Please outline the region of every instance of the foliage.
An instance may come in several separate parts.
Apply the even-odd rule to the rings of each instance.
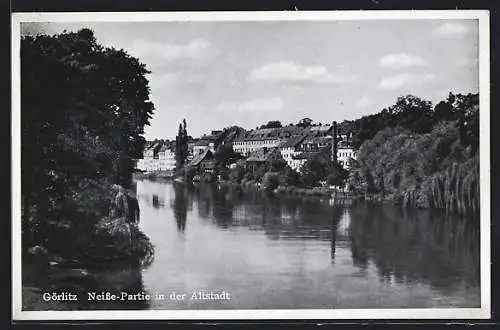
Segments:
[[[475,212],[478,208],[478,170],[478,100],[477,95],[456,95],[450,94],[447,100],[439,103],[436,107],[434,118],[439,118],[428,133],[419,133],[414,130],[397,126],[387,128],[380,131],[371,139],[364,142],[359,150],[358,157],[349,176],[349,184],[355,191],[387,195],[406,206],[429,207],[442,209],[452,212]]]
[[[149,97],[148,81],[146,76],[149,72],[144,65],[124,51],[105,47],[97,43],[92,30],[83,29],[75,33],[64,33],[52,36],[42,35],[23,37],[21,41],[21,99],[22,130],[21,134],[23,228],[26,234],[26,244],[38,242],[44,244],[49,237],[57,237],[48,233],[68,222],[72,226],[89,227],[103,215],[99,205],[106,199],[99,200],[112,182],[129,188],[133,167],[133,160],[141,157],[144,144],[144,126],[148,124],[154,109]]]
[[[189,152],[188,147],[188,141],[187,124],[184,118],[182,122],[179,126],[178,133],[176,137],[175,144],[175,148],[176,170],[179,172],[181,168],[183,168],[187,157]]]
[[[215,166],[218,168],[226,167],[234,163],[239,160],[244,158],[241,154],[234,151],[231,145],[225,145],[215,152],[214,157],[215,162]]]
[[[278,173],[272,172],[268,172],[263,176],[262,180],[262,184],[265,191],[272,191],[277,188],[279,184],[279,180]]]
[[[268,123],[260,126],[260,129],[273,128],[281,128],[282,126],[281,122],[277,120],[273,121],[268,121]]]
[[[437,209],[443,209],[448,212],[478,214],[479,210],[480,195],[479,176],[479,158],[478,155],[461,164],[454,163],[445,170],[435,174],[427,180],[426,184],[423,191],[426,195],[430,207]]]
[[[229,180],[233,182],[240,183],[242,182],[240,181],[244,178],[245,172],[243,167],[239,165],[237,165],[237,166],[231,169],[230,169],[228,177]]]
[[[194,167],[186,167],[184,175],[186,183],[187,182],[192,182],[195,175],[196,175],[197,171],[198,170]]]
[[[285,186],[301,186],[302,184],[301,177],[299,173],[288,166],[287,166],[281,171],[280,182],[281,184]]]
[[[337,163],[332,162],[328,153],[321,152],[321,153],[306,161],[301,169],[302,173],[302,179],[304,183],[307,187],[313,187],[318,185],[320,181],[329,181],[334,184],[343,185],[343,183],[347,177],[347,172]]]
[[[287,162],[284,159],[280,158],[281,159],[273,160],[269,163],[269,171],[274,172],[280,172],[284,170],[287,166]]]

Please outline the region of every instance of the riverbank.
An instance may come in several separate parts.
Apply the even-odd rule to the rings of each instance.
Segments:
[[[175,175],[171,172],[163,171],[155,171],[153,172],[134,172],[132,176],[133,179],[147,179],[151,180],[162,179],[174,179]]]
[[[101,265],[110,265],[115,262],[136,262],[145,266],[149,264],[153,258],[154,248],[147,237],[136,224],[130,223],[126,217],[117,217],[109,213],[110,207],[117,194],[118,186],[103,182],[94,181],[91,185],[84,185],[80,191],[76,192],[76,197],[63,208],[57,211],[58,221],[44,221],[41,215],[33,212],[29,215],[24,214],[23,225],[23,263],[30,265],[35,265],[41,269],[62,267],[67,269],[78,268],[92,268]]]
[[[307,188],[295,186],[287,186],[279,185],[275,187],[267,188],[262,183],[255,180],[246,180],[244,179],[238,182],[223,179],[206,182],[200,179],[192,183],[195,185],[205,185],[203,184],[217,185],[221,187],[236,187],[249,188],[260,191],[283,195],[318,197],[326,197],[351,202],[363,200],[379,202],[391,202],[388,199],[377,195],[361,195],[328,187],[315,187]],[[175,176],[170,173],[162,171],[157,171],[153,172],[137,172],[133,174],[133,179],[138,180],[158,180],[163,181],[186,182],[182,177]]]

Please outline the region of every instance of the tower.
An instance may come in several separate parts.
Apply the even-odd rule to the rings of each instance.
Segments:
[[[337,163],[337,157],[338,139],[338,134],[337,123],[335,120],[333,123],[333,132],[332,141],[331,154],[331,158],[332,162]]]

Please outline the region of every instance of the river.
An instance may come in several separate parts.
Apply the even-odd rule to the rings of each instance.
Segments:
[[[145,269],[104,270],[94,271],[93,290],[111,290],[134,292],[143,292],[151,297],[148,301],[106,302],[79,302],[70,309],[259,309],[387,308],[480,307],[479,265],[479,230],[475,220],[449,217],[429,211],[411,211],[388,205],[361,203],[350,206],[339,206],[327,198],[280,196],[255,191],[211,186],[191,187],[176,183],[141,180],[137,182],[137,194],[141,211],[141,228],[155,246],[154,262]],[[199,292],[224,294],[226,299],[192,299],[194,294],[199,298]],[[70,282],[65,288],[72,290]]]

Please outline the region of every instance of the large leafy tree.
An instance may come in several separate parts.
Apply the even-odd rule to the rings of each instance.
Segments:
[[[478,94],[456,95],[450,93],[447,99],[437,104],[432,114],[433,118],[432,126],[430,132],[420,132],[408,121],[400,120],[406,127],[388,127],[380,131],[371,139],[367,140],[362,144],[349,181],[354,190],[392,195],[406,205],[429,206],[460,212],[476,211],[479,196],[475,193],[478,189],[479,104]],[[409,106],[405,103],[403,108],[414,113],[428,113],[427,103],[416,102]],[[394,112],[390,115],[396,117],[402,112]],[[419,105],[425,110],[416,110]],[[417,123],[419,118],[412,118]]]
[[[433,115],[433,110],[431,102],[412,95],[399,96],[394,105],[384,109],[378,113],[371,115],[364,116],[351,124],[351,128],[353,133],[353,144],[355,148],[359,148],[364,141],[371,139],[381,130],[386,128],[399,126],[417,133],[424,133],[429,132],[432,128],[434,120]]]
[[[275,121],[268,121],[268,123],[260,126],[261,129],[270,128],[281,128],[282,126],[281,122],[277,120],[273,120]]]
[[[149,98],[149,88],[146,76],[149,72],[142,63],[122,50],[104,47],[98,43],[91,30],[83,29],[74,33],[65,32],[57,35],[24,36],[21,41],[21,100],[22,132],[21,140],[23,205],[42,213],[59,212],[65,201],[73,199],[75,189],[85,180],[109,179],[116,183],[128,186],[131,181],[132,160],[139,157],[145,141],[143,137],[144,126],[149,124],[154,108]]]

